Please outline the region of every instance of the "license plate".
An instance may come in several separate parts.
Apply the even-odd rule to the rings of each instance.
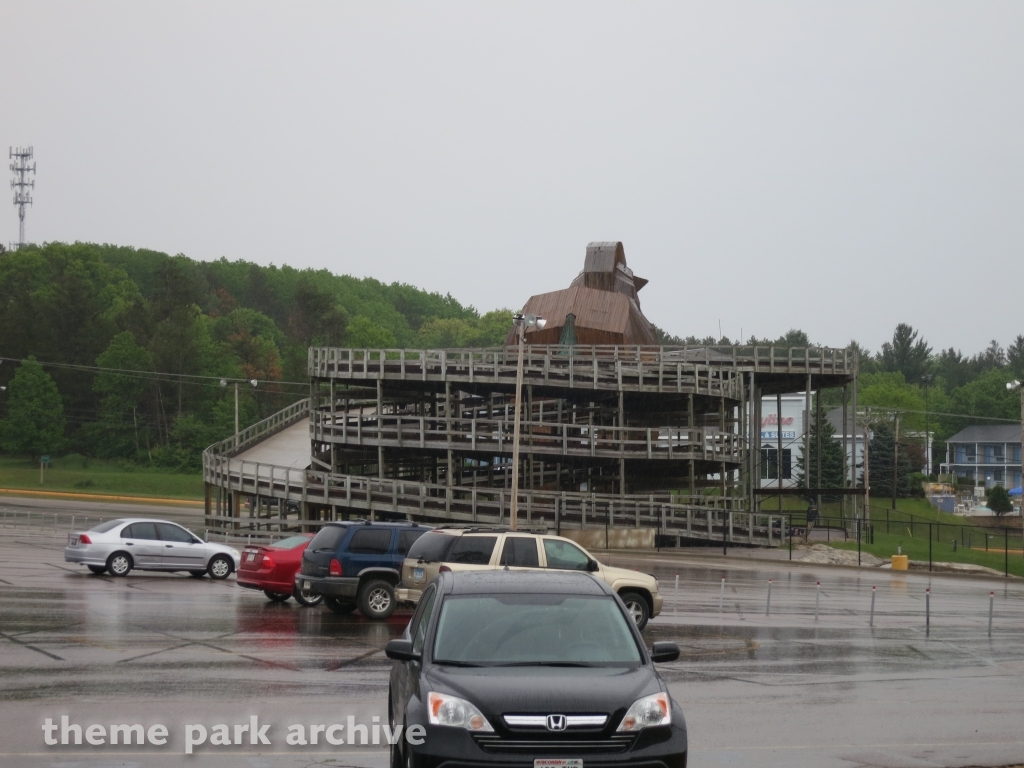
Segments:
[[[77,546],[79,542],[79,537],[77,536],[72,536],[71,538],[71,542],[70,542],[72,546]]]
[[[249,553],[247,556],[247,562],[253,562],[255,558],[255,553]]]
[[[534,768],[583,768],[583,759],[534,759]]]
[[[423,580],[425,575],[425,570],[422,568],[414,568],[413,572],[413,576],[415,580]]]
[[[303,589],[308,590],[310,589],[311,585],[310,580],[309,582],[308,580],[303,582]]]

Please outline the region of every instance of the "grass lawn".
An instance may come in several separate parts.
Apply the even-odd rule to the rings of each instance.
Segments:
[[[937,562],[947,562],[970,563],[989,567],[1004,572],[1004,539],[1001,533],[997,536],[993,534],[989,542],[989,552],[984,551],[984,541],[979,539],[985,532],[972,534],[971,548],[960,546],[954,552],[950,537],[943,536],[944,541],[931,541],[932,561]],[[911,560],[929,561],[929,545],[927,529],[923,531],[917,529],[913,538],[906,530],[885,534],[876,527],[873,545],[862,541],[861,550],[887,560],[896,554],[898,547],[902,546],[902,554],[908,555]],[[1024,576],[1024,558],[1021,551],[1021,539],[1010,538],[1009,571],[1011,575]],[[857,545],[855,537],[848,541],[833,541],[830,545],[836,548],[856,551]]]
[[[24,458],[0,457],[0,488],[97,494],[187,499],[203,499],[203,483],[201,474],[183,474],[157,468],[122,468],[115,462],[106,462],[97,460],[71,461],[62,466],[62,459],[54,457],[52,466],[46,469],[44,484],[39,483],[39,466],[30,466]]]

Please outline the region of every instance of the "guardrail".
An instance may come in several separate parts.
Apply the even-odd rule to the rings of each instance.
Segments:
[[[722,374],[744,371],[853,377],[856,364],[855,355],[849,348],[750,346],[684,346],[526,345],[524,352],[524,377],[529,383],[586,388],[712,394],[738,398],[738,382],[731,377],[721,378]],[[417,350],[395,349],[356,349],[317,347],[309,348],[309,374],[314,377],[373,379],[483,381],[514,383],[519,348]]]
[[[223,455],[236,452],[252,444],[258,442],[308,416],[309,412],[309,398],[304,398],[260,421],[242,430],[237,434],[210,446],[204,451],[204,462],[207,455]]]
[[[364,511],[371,519],[378,515],[432,522],[508,525],[511,491],[499,488],[451,486],[278,467],[213,455],[204,470],[205,480],[237,493],[294,502]],[[668,536],[719,541],[726,535],[733,543],[777,546],[781,543],[783,515],[740,511],[744,499],[716,496],[700,497],[701,506],[679,502],[694,499],[671,493],[617,495],[546,491],[523,489],[518,493],[521,521],[526,525],[543,524],[555,530],[565,527],[653,528]],[[237,528],[252,525],[255,529],[277,527],[318,527],[322,521],[275,516],[249,517],[207,515],[207,522]]]
[[[743,441],[739,435],[708,428],[664,427],[651,428],[598,426],[579,424],[559,424],[548,421],[522,422],[520,434],[520,451],[534,454],[640,459],[682,460],[687,459],[733,463],[740,463]],[[317,441],[359,446],[363,445],[441,450],[456,449],[497,454],[511,453],[514,446],[514,422],[501,419],[474,418],[470,419],[374,414],[349,415],[312,412],[312,438]]]
[[[741,399],[741,380],[734,372],[717,365],[709,365],[660,354],[661,348],[542,347],[531,345],[524,350],[524,382],[537,386],[602,390],[693,394]],[[309,375],[313,377],[355,380],[445,381],[514,386],[518,367],[517,348],[417,350],[380,350],[313,347],[309,351]]]

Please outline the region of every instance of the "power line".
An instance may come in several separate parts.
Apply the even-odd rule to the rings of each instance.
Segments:
[[[196,379],[195,385],[201,385],[206,381],[217,382],[216,387],[222,381],[243,383],[250,380],[226,376],[216,376],[193,374],[122,369],[76,364],[59,363],[36,360],[41,366],[74,370],[81,370],[98,373],[109,373],[129,377],[168,382],[179,383],[186,379]],[[309,387],[309,382],[295,382],[267,379],[260,382],[265,384]],[[0,362],[5,361],[20,363],[20,359],[5,357],[0,357]]]

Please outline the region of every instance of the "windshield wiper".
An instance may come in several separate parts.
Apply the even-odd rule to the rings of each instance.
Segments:
[[[513,667],[532,666],[555,667],[590,667],[595,665],[584,662],[562,661],[524,661],[520,662],[515,662],[501,663],[492,665],[498,667]]]
[[[435,658],[434,663],[438,665],[446,666],[467,667],[472,667],[476,668],[486,666],[478,663],[454,660],[436,660]]]

